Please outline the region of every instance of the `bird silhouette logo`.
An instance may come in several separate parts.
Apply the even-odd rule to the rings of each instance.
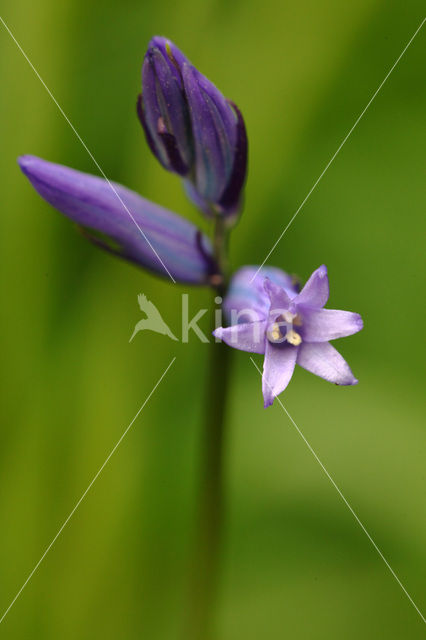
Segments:
[[[160,313],[154,304],[146,298],[145,294],[138,294],[138,301],[141,311],[148,317],[142,319],[136,324],[132,335],[130,338],[129,342],[131,342],[137,333],[144,330],[149,330],[165,335],[175,341],[179,340],[172,332],[168,326],[164,321]]]

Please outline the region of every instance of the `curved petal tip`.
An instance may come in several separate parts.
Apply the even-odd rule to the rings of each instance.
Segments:
[[[19,156],[17,160],[19,166],[25,175],[26,174],[27,174],[29,169],[34,163],[37,159],[35,156],[30,155],[26,154],[26,155]]]
[[[320,266],[317,271],[318,277],[322,279],[323,278],[327,276],[328,272],[326,265],[325,266],[324,264]]]
[[[276,396],[273,395],[269,393],[264,394],[264,406],[263,404],[264,409],[266,409],[271,406],[273,405],[274,400]]]
[[[338,386],[353,386],[358,384],[359,382],[359,380],[354,377],[353,378],[347,381],[338,383],[334,383]]]

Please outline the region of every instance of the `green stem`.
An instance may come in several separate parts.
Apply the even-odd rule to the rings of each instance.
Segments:
[[[224,441],[224,422],[231,350],[222,344],[212,344],[211,347],[207,397],[205,402],[206,412],[202,446],[202,476],[200,486],[198,513],[198,527],[192,574],[191,609],[189,637],[195,640],[207,640],[212,637],[212,625],[219,574],[221,538],[223,515],[223,463]]]
[[[202,473],[199,496],[197,536],[191,575],[190,627],[186,636],[194,640],[209,640],[212,636],[212,626],[219,574],[224,495],[223,488],[223,470],[224,432],[231,357],[233,351],[224,344],[212,342],[209,346],[209,365],[205,403],[205,419],[202,446]],[[218,287],[215,295],[225,296],[226,284],[226,262],[227,242],[226,231],[222,218],[216,218],[213,243],[216,260],[224,276],[224,280]]]
[[[225,293],[227,284],[228,260],[228,231],[225,224],[224,218],[216,215],[215,222],[213,240],[213,248],[214,256],[223,278],[223,282],[217,288],[219,294],[223,297]]]

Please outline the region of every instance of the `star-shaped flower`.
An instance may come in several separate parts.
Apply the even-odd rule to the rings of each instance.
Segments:
[[[326,267],[324,265],[315,270],[300,293],[289,275],[276,268],[263,268],[254,279],[257,267],[245,267],[239,270],[233,278],[223,307],[231,325],[226,328],[220,327],[213,332],[215,336],[236,349],[265,355],[262,386],[265,408],[271,405],[276,397],[286,388],[292,376],[296,363],[311,372],[337,385],[353,385],[358,383],[346,361],[328,341],[356,333],[362,329],[363,323],[359,314],[341,310],[323,309],[329,297],[329,286]]]

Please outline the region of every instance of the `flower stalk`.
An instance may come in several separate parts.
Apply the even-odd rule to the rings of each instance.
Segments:
[[[185,637],[194,640],[209,640],[213,632],[213,622],[220,568],[220,557],[224,508],[224,467],[225,429],[232,350],[222,343],[211,342],[209,346],[209,361],[204,405],[205,415],[201,446],[201,474],[198,499],[196,537],[191,568],[188,614],[188,629]],[[216,262],[224,279],[217,283],[215,295],[225,296],[227,283],[227,251],[228,233],[222,217],[216,216],[213,237],[213,250]],[[215,307],[213,304],[212,332],[215,328]]]

